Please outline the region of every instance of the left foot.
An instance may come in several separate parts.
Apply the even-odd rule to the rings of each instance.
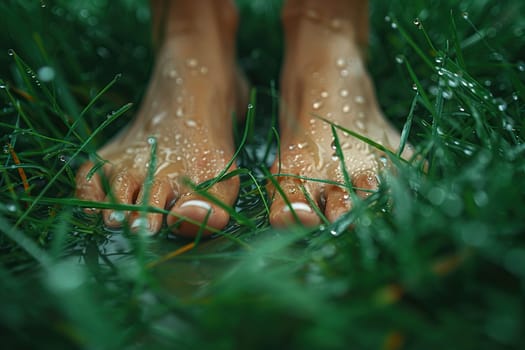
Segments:
[[[324,20],[308,12],[300,14],[300,18],[284,18],[295,22],[287,32],[287,54],[282,79],[280,158],[276,159],[271,169],[290,204],[289,206],[276,190],[270,213],[270,223],[275,226],[289,225],[297,221],[303,225],[314,226],[320,223],[321,219],[313,209],[315,204],[331,223],[352,208],[351,196],[345,188],[341,161],[335,151],[334,138],[330,124],[317,117],[324,118],[335,124],[364,136],[395,151],[400,143],[400,135],[384,118],[377,103],[372,83],[364,65],[361,51],[357,44],[351,23],[338,19]],[[346,169],[358,196],[366,199],[378,186],[378,175],[386,159],[377,149],[341,130],[337,130]],[[307,178],[340,183],[340,186],[299,178]],[[409,152],[404,152],[403,157],[409,157]],[[293,176],[278,176],[286,173]]]

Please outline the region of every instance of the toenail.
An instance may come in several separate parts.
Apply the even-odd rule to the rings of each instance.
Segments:
[[[124,212],[120,211],[112,211],[109,217],[109,221],[112,222],[120,223],[124,221],[125,217],[125,216]]]
[[[180,208],[188,207],[189,206],[193,206],[197,207],[210,211],[212,208],[210,204],[204,201],[200,200],[189,200],[181,205]]]
[[[145,231],[147,234],[152,235],[155,233],[151,231],[151,229],[149,221],[145,218],[138,218],[134,220],[131,226],[132,231],[133,230],[136,230],[141,228],[145,229],[142,231]]]
[[[286,206],[284,209],[285,212],[287,212],[291,210],[292,209],[295,211],[301,211],[312,212],[312,210],[310,206],[304,203],[300,202],[293,202],[295,203],[291,203],[290,206]]]

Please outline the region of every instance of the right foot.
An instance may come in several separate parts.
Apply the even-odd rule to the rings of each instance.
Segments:
[[[219,34],[211,28],[212,36],[202,37],[203,32],[191,31],[173,35],[169,31],[158,53],[156,65],[144,100],[133,124],[99,151],[99,155],[109,163],[103,169],[110,186],[110,195],[103,190],[101,175],[95,174],[89,181],[86,176],[94,164],[88,161],[78,170],[76,196],[80,199],[103,202],[115,201],[124,204],[140,204],[145,202],[151,206],[163,209],[171,208],[166,222],[178,234],[191,237],[199,232],[201,224],[214,229],[221,229],[229,222],[229,213],[215,203],[193,192],[187,181],[197,184],[216,177],[226,168],[234,153],[234,145],[232,135],[232,114],[246,91],[243,81],[235,67],[233,51],[233,39],[216,38]],[[134,230],[143,224],[150,233],[157,233],[163,225],[163,215],[148,213],[144,224],[137,212],[123,212],[107,209],[102,211],[105,225],[111,228],[120,227],[126,219]],[[234,177],[211,186],[207,193],[230,207],[236,199],[239,188],[239,179]],[[157,162],[149,197],[144,199],[145,183],[148,171],[151,147],[148,143],[149,137],[155,137],[157,144]],[[183,217],[200,224],[198,225],[179,219]],[[210,230],[204,230],[203,234],[209,234]],[[233,170],[235,165],[226,170]]]

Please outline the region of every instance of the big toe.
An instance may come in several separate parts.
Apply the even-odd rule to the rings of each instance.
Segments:
[[[182,236],[190,238],[195,237],[200,233],[204,236],[208,236],[217,231],[222,229],[228,224],[230,217],[227,211],[215,204],[196,195],[190,195],[183,199],[178,201],[172,209],[167,219],[168,224],[176,234]]]
[[[284,227],[293,224],[300,224],[306,226],[317,226],[320,222],[320,218],[314,210],[307,197],[306,189],[294,181],[288,180],[280,183],[283,193],[276,193],[270,211],[270,222],[273,227]]]

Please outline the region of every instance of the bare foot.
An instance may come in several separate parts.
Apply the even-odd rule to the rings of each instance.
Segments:
[[[334,138],[330,124],[317,117],[322,117],[336,124],[367,137],[393,150],[397,150],[400,140],[398,132],[389,125],[378,107],[371,80],[364,66],[362,54],[355,40],[356,36],[352,23],[334,17],[326,16],[308,8],[299,13],[291,14],[291,18],[285,18],[285,28],[287,36],[287,55],[282,77],[281,124],[281,158],[276,160],[272,168],[272,174],[290,174],[298,177],[279,176],[278,181],[291,206],[287,204],[280,194],[276,191],[271,209],[270,218],[272,225],[279,226],[295,223],[298,219],[301,224],[311,226],[319,224],[321,219],[312,208],[312,201],[331,223],[352,208],[351,195],[340,186],[326,184],[321,182],[300,180],[296,177],[312,178],[344,183],[341,161],[335,152]],[[378,186],[378,173],[387,159],[371,146],[349,134],[339,130],[337,134],[340,142],[346,168],[358,196],[365,198]]]
[[[224,39],[224,29],[216,30],[217,21],[200,22],[209,27],[201,31],[197,25],[179,20],[175,28],[167,31],[165,39],[158,53],[155,68],[145,97],[137,116],[132,125],[99,151],[99,155],[110,162],[103,168],[113,197],[118,203],[137,204],[146,202],[151,206],[163,209],[171,207],[167,222],[179,235],[194,236],[199,230],[199,226],[178,218],[185,217],[197,223],[204,223],[210,228],[221,229],[229,222],[229,216],[226,211],[210,201],[194,193],[185,180],[198,184],[215,177],[227,166],[234,153],[232,134],[232,116],[244,88],[234,62],[233,36]],[[103,190],[102,181],[98,173],[89,180],[85,177],[94,164],[87,162],[78,170],[76,194],[80,199],[109,202],[112,198]],[[207,192],[220,201],[231,206],[236,199],[239,187],[239,179],[234,177],[213,185]],[[133,229],[142,224],[137,212],[119,212],[107,209],[102,212],[105,224],[109,227],[119,227],[127,219]],[[148,142],[149,137],[155,137],[157,144],[157,163],[148,199],[143,198],[150,159],[151,146]],[[163,223],[163,215],[148,213],[145,225],[152,234],[159,231]],[[233,170],[234,164],[227,170]],[[190,26],[197,26],[192,31]]]

